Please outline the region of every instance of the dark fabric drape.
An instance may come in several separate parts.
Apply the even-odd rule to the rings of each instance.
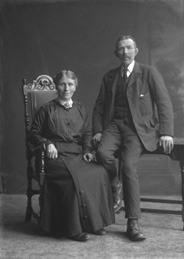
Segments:
[[[156,65],[163,76],[172,99],[175,115],[175,135],[184,137],[184,36],[184,5],[182,0],[158,0],[146,1],[142,0],[116,1],[93,1],[31,0],[1,1],[0,25],[1,35],[1,52],[2,59],[0,80],[2,93],[0,112],[1,116],[1,173],[4,191],[8,193],[24,193],[26,186],[26,162],[24,141],[25,137],[24,120],[24,110],[22,94],[22,79],[26,78],[27,82],[31,82],[41,74],[48,74],[52,76],[61,69],[71,69],[78,75],[79,85],[74,97],[83,103],[91,116],[94,103],[98,93],[102,77],[105,72],[119,64],[113,52],[116,40],[120,34],[132,34],[138,43],[139,51],[136,61]]]

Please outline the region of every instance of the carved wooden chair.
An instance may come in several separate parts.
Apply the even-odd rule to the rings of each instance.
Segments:
[[[26,79],[23,79],[23,92],[25,112],[25,131],[26,135],[25,140],[26,149],[27,169],[27,179],[28,183],[27,188],[27,201],[26,216],[25,221],[31,221],[32,216],[39,221],[39,212],[35,212],[32,205],[32,199],[33,195],[39,195],[39,203],[41,199],[41,193],[42,187],[44,180],[45,175],[44,168],[44,145],[37,147],[32,146],[29,140],[29,133],[31,124],[38,109],[44,104],[48,102],[56,97],[56,91],[55,86],[51,77],[47,75],[40,75],[37,79],[33,81],[33,83],[26,84]]]

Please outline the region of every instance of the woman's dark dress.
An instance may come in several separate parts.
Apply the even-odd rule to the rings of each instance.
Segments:
[[[55,100],[54,100],[41,107],[34,119],[30,133],[30,139],[33,144],[38,145],[42,143],[48,144],[53,143],[58,151],[58,158],[54,160],[47,158],[45,162],[46,179],[44,185],[44,191],[41,214],[41,226],[44,231],[59,235],[71,237],[77,235],[82,232],[86,232],[91,233],[111,224],[114,223],[114,217],[113,202],[110,185],[107,173],[103,167],[94,162],[88,163],[83,160],[82,155],[87,152],[91,152],[91,133],[90,126],[86,112],[82,104],[74,101],[72,108],[66,109]]]

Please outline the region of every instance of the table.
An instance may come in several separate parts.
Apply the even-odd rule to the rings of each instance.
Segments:
[[[177,214],[182,215],[183,227],[183,231],[184,229],[184,138],[180,138],[176,137],[174,139],[174,147],[171,153],[170,155],[169,153],[170,158],[173,160],[179,161],[180,165],[181,173],[181,189],[182,199],[181,201],[179,200],[163,199],[151,198],[142,198],[141,196],[141,201],[146,202],[164,203],[175,204],[180,204],[183,206],[182,207],[181,211],[171,210],[154,209],[146,208],[142,209],[143,212],[163,213],[170,214]],[[158,154],[167,155],[165,154],[164,154],[162,149],[160,148],[153,152],[145,152],[145,154]]]

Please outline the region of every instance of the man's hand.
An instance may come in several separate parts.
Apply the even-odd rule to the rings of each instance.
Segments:
[[[54,145],[53,144],[49,144],[47,147],[47,156],[52,159],[56,159],[58,156],[58,152]]]
[[[93,138],[93,142],[95,146],[99,146],[98,145],[102,137],[102,133],[98,133],[96,134],[95,134]]]
[[[90,162],[93,161],[94,157],[93,154],[89,153],[85,153],[83,156],[83,158],[86,162]]]
[[[161,136],[159,140],[159,146],[162,146],[164,150],[164,153],[169,154],[172,150],[174,146],[174,142],[172,137],[170,136]]]

